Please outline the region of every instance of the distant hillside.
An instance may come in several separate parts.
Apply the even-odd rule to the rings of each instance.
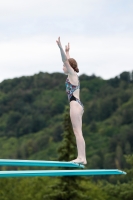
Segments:
[[[68,102],[65,90],[65,85],[66,75],[59,73],[55,73],[51,74],[41,72],[33,76],[17,78],[6,80],[0,83],[0,157],[5,158],[41,159],[47,159],[51,160],[57,158],[56,150],[62,140],[63,126],[62,127],[64,109]],[[81,100],[85,107],[85,112],[83,116],[83,133],[85,137],[88,162],[88,167],[93,168],[122,168],[127,166],[124,156],[133,153],[133,73],[127,72],[123,72],[120,76],[108,80],[104,80],[101,78],[94,75],[88,76],[84,74],[80,76],[81,90]]]

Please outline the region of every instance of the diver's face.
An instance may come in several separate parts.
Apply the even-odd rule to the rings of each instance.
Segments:
[[[63,65],[63,70],[66,75],[68,75],[68,73],[67,69],[65,65]]]

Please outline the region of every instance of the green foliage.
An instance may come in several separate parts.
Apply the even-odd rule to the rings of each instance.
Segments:
[[[75,158],[76,156],[76,146],[74,134],[73,132],[71,123],[70,118],[69,109],[71,109],[67,106],[66,106],[64,114],[64,122],[63,120],[64,133],[62,135],[63,139],[61,144],[59,148],[58,149],[58,160],[63,161],[63,160],[65,161],[69,161]]]
[[[87,199],[94,200],[92,199],[101,200],[107,197],[106,193],[102,192],[102,190],[98,188],[98,186],[90,182],[90,180],[82,177],[68,176],[69,177],[64,176],[66,177],[62,177],[58,178],[58,182],[54,185],[51,185],[50,188],[52,189],[51,193],[44,195],[44,199],[51,200],[71,200],[84,199],[89,200]],[[70,119],[69,108],[70,107],[66,106],[64,115],[64,119],[63,124],[64,128],[63,139],[61,144],[58,149],[58,160],[63,161],[69,161],[75,158],[76,154],[75,149],[76,151],[76,148],[75,139]]]
[[[83,117],[83,132],[86,143],[86,150],[88,163],[86,168],[117,168],[126,170],[128,174],[122,178],[114,177],[101,177],[93,178],[94,181],[101,179],[101,181],[92,183],[92,179],[81,179],[73,182],[73,193],[70,192],[68,184],[71,180],[67,177],[63,184],[58,178],[36,179],[22,179],[18,181],[18,179],[0,179],[0,199],[5,200],[15,199],[42,199],[52,193],[53,189],[51,186],[51,182],[55,185],[60,186],[54,188],[54,199],[57,196],[61,198],[66,197],[68,194],[64,192],[59,194],[59,187],[62,187],[62,191],[69,191],[71,198],[82,199],[107,199],[111,200],[120,199],[130,200],[132,196],[132,174],[133,176],[132,166],[126,157],[131,155],[133,151],[133,91],[133,72],[123,72],[120,76],[107,80],[101,78],[94,75],[88,76],[84,74],[80,76],[81,86],[81,100],[86,108]],[[69,160],[73,159],[76,152],[76,147],[74,137],[70,124],[68,123],[69,119],[68,110],[65,110],[65,106],[68,102],[65,92],[65,75],[60,73],[47,74],[41,72],[33,76],[17,78],[10,80],[6,80],[0,83],[0,158],[31,159],[54,160]],[[66,125],[64,127],[63,117],[66,117],[65,120]],[[59,155],[56,154],[59,147]],[[41,181],[44,186],[47,185],[47,187],[41,186]],[[81,184],[82,192],[79,186]],[[40,191],[38,192],[35,187]],[[78,191],[74,188],[77,187]],[[6,186],[8,186],[8,192]]]
[[[107,193],[108,197],[109,200],[132,200],[133,198],[133,188],[132,190],[133,186],[133,155],[127,155],[129,156],[125,156],[127,163],[129,163],[131,167],[130,170],[125,170],[127,173],[126,178],[127,182],[123,182],[122,178],[118,178],[117,176],[116,182],[113,184],[106,182],[108,181],[101,183],[100,187],[104,189],[102,190],[105,191]]]
[[[1,178],[0,181],[0,199],[3,200],[10,200],[14,199],[15,200],[30,200],[34,199],[39,200],[44,199],[44,196],[46,193],[50,193],[51,191],[49,187],[45,187],[51,182],[51,179],[53,183],[54,182],[56,181],[47,177],[43,178],[44,177],[34,177],[36,178],[31,177],[29,178]]]
[[[53,190],[53,192],[45,196],[46,199],[55,200],[68,200],[66,199],[73,200],[79,198],[80,198],[80,193],[79,195],[80,188],[78,183],[77,182],[79,178],[75,177],[71,177],[67,176],[69,177],[61,177],[57,179],[59,179],[59,183],[55,185],[51,186]],[[75,150],[75,140],[70,119],[69,108],[70,107],[66,106],[64,114],[64,118],[63,125],[64,129],[63,138],[62,142],[58,149],[58,160],[61,161],[69,161],[75,158],[76,155]],[[63,169],[65,169],[64,167]]]
[[[65,87],[65,75],[58,73],[49,74],[40,72],[40,73],[30,77],[23,77],[10,80],[6,80],[0,83],[0,141],[2,141],[5,136],[6,151],[3,143],[1,147],[1,157],[23,158],[36,157],[36,159],[38,154],[42,158],[43,153],[45,158],[56,158],[56,153],[49,150],[47,153],[46,149],[50,147],[50,143],[53,146],[58,146],[63,137],[62,114],[68,101],[64,91]],[[80,76],[81,84],[81,100],[85,107],[85,112],[83,116],[83,133],[86,141],[87,157],[89,158],[88,167],[94,168],[115,167],[126,167],[127,165],[123,156],[125,154],[130,154],[133,150],[133,136],[132,132],[133,124],[132,106],[133,102],[133,97],[132,88],[133,90],[132,79],[129,83],[127,77],[132,77],[132,73],[123,72],[120,76],[106,81],[101,78],[94,75],[90,76],[84,75],[86,74]],[[116,149],[118,146],[123,150],[121,159],[117,158]],[[11,148],[12,144],[9,138],[17,138],[17,147]],[[28,150],[28,146],[30,146],[30,151]],[[26,135],[28,139],[25,141]],[[29,142],[29,137],[31,141]]]

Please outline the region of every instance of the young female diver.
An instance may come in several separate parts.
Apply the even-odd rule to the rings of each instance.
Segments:
[[[86,157],[85,147],[85,143],[82,132],[82,116],[84,112],[84,107],[80,100],[79,95],[80,97],[79,91],[80,93],[80,83],[77,74],[79,71],[77,64],[77,62],[72,58],[70,58],[69,53],[69,48],[70,50],[69,43],[68,44],[65,49],[66,53],[66,55],[63,49],[61,44],[60,37],[59,37],[57,41],[56,41],[61,53],[62,60],[64,64],[63,66],[63,70],[66,75],[68,75],[68,79],[67,77],[65,84],[66,84],[66,90],[70,104],[70,117],[74,133],[75,134],[77,147],[78,155],[76,159],[71,161],[72,162],[78,163],[87,164]]]

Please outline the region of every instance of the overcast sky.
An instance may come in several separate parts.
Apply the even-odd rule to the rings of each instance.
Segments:
[[[69,41],[70,45],[70,56],[77,60],[80,72],[79,75],[84,74],[90,75],[94,74],[100,76],[104,79],[108,79],[116,76],[125,71],[133,71],[133,0],[5,0],[0,2],[0,82],[6,79],[24,76],[31,76],[40,72],[41,71],[50,73],[59,72],[63,73],[63,66],[59,49],[56,42],[59,35],[60,37],[63,48]]]

